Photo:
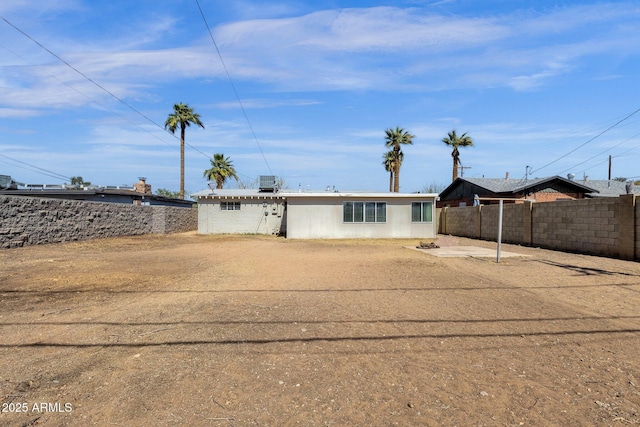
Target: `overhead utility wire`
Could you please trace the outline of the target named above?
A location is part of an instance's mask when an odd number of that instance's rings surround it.
[[[71,178],[61,174],[42,168],[33,165],[13,158],[4,154],[0,153],[0,156],[4,157],[10,160],[39,170],[43,172],[39,172],[57,179],[67,180],[71,181]]]
[[[551,162],[531,172],[534,173],[551,165],[566,157],[589,143],[593,141],[602,135],[606,133],[639,112],[640,112],[640,108],[639,108],[614,124],[585,142],[562,156]]]
[[[63,81],[54,75],[47,73],[47,77],[48,76],[62,84],[66,86],[77,93],[83,96],[90,101],[98,105],[108,111],[118,116],[133,126],[136,127],[161,142],[169,146],[173,146],[169,143],[156,135],[152,133],[148,130],[133,122],[118,112],[112,109],[103,103],[91,97],[85,93],[76,88],[69,84]],[[0,45],[4,49],[23,61],[27,64],[34,65],[18,54],[9,49],[5,46]],[[176,138],[178,136],[172,135]]]
[[[2,20],[36,44],[44,50],[56,58],[70,68],[93,84],[130,109],[144,118],[151,123],[160,128],[160,129],[169,133],[164,127],[160,125],[143,113],[138,110],[94,80],[82,72],[49,49],[25,32],[16,26],[5,18],[0,16]],[[208,158],[210,157],[205,153],[189,144],[185,142],[186,145]],[[177,135],[171,134],[177,139]]]
[[[577,164],[572,167],[560,172],[559,174],[570,171],[571,169],[575,169],[576,167],[588,162],[596,158],[617,147],[633,139],[640,135],[640,133],[638,133],[605,150]],[[593,166],[589,167],[587,170],[599,165],[607,161],[608,160],[606,160],[599,162]],[[620,156],[636,148],[635,147],[630,149],[619,154],[618,156]]]
[[[224,69],[230,84],[236,97],[245,118],[247,122],[251,132],[263,158],[272,176],[273,173],[262,148],[260,144],[256,134],[252,126],[243,104],[232,80],[229,72],[224,62],[223,58],[211,31],[203,11],[198,0],[195,0],[205,25]]]

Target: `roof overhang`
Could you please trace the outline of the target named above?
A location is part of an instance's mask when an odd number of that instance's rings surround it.
[[[285,197],[293,199],[298,198],[359,198],[382,199],[434,199],[438,197],[438,193],[416,193],[372,192],[301,192],[295,193],[280,193]]]

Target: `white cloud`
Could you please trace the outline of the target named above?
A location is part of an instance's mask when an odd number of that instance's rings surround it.
[[[28,11],[27,13],[31,16],[43,15],[58,11],[73,10],[77,10],[82,8],[82,2],[79,0],[40,0],[36,1],[30,0],[3,0],[0,4],[0,14],[4,14],[21,11],[21,12]]]

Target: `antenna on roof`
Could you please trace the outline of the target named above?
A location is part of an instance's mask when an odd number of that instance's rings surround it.
[[[532,173],[531,169],[533,169],[528,165],[527,164],[525,171],[525,185],[527,185],[528,181],[528,176]]]

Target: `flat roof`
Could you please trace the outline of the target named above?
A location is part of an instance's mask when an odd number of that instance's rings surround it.
[[[387,199],[398,198],[438,198],[438,193],[406,193],[384,192],[367,192],[355,191],[353,192],[292,192],[288,193],[282,192],[280,194],[286,197],[291,198],[345,198],[351,197],[364,198],[383,198]]]
[[[365,192],[361,191],[345,192],[320,191],[312,192],[285,191],[273,192],[262,192],[256,189],[207,189],[191,194],[192,197],[213,198],[316,198],[351,198],[402,199],[419,198],[421,199],[438,198],[438,193],[405,193],[383,192]]]

